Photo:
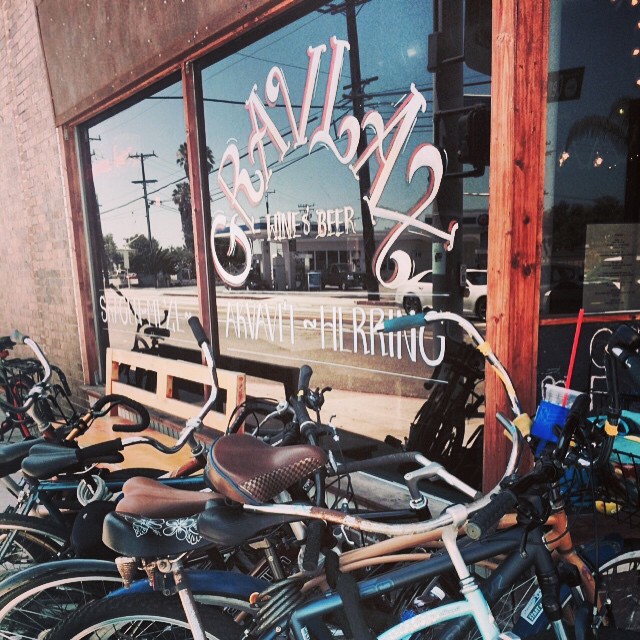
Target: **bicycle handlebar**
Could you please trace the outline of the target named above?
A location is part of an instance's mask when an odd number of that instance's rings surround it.
[[[44,387],[48,384],[52,374],[51,366],[46,357],[36,342],[18,330],[14,330],[11,335],[11,340],[17,344],[22,344],[27,346],[31,349],[42,366],[44,371],[44,377],[37,384],[32,387],[27,396],[27,399],[23,405],[19,406],[14,406],[5,402],[0,400],[0,406],[4,409],[13,413],[25,413],[30,410],[36,401],[42,394]]]
[[[494,532],[502,517],[513,510],[518,502],[518,498],[535,485],[553,483],[561,477],[564,471],[563,463],[565,462],[571,441],[581,424],[585,422],[589,411],[590,399],[588,394],[582,394],[576,398],[565,419],[561,436],[553,450],[549,452],[543,452],[532,470],[521,477],[509,482],[508,486],[492,497],[491,502],[471,516],[465,526],[465,532],[470,538],[476,540]]]
[[[210,371],[212,383],[211,391],[209,397],[194,420],[199,423],[206,416],[213,406],[216,400],[219,387],[216,364],[215,360],[211,347],[201,323],[197,316],[191,316],[188,321],[190,327],[195,338],[199,345],[204,358]]]
[[[51,367],[46,357],[36,342],[27,336],[16,330],[14,330],[11,335],[11,339],[17,344],[23,344],[27,346],[32,350],[43,367],[45,373],[44,377],[39,383],[43,385],[47,384],[51,376],[52,372]]]
[[[314,506],[295,504],[275,504],[253,505],[246,504],[242,506],[246,511],[294,516],[300,519],[321,520],[367,533],[373,533],[392,537],[421,534],[436,530],[454,523],[453,515],[445,511],[437,518],[421,522],[392,524],[374,521],[355,515],[346,514],[341,511]],[[515,425],[501,414],[497,413],[498,419],[507,430],[511,437],[512,447],[510,458],[503,476],[503,480],[511,476],[514,472],[520,456],[522,437]],[[490,503],[491,495],[500,492],[500,483],[489,494],[467,505],[461,507],[469,514],[474,513]]]
[[[140,436],[128,438],[122,442],[124,447],[140,444],[147,444],[153,447],[160,452],[170,455],[179,452],[188,442],[192,450],[196,447],[192,442],[194,433],[198,427],[194,424],[183,429],[179,437],[176,441],[175,445],[171,446],[167,445],[152,437],[148,436]]]
[[[509,399],[513,414],[517,417],[523,414],[514,386],[506,370],[489,345],[471,322],[456,313],[443,311],[435,311],[431,311],[418,313],[385,320],[377,324],[374,329],[377,331],[390,332],[418,328],[434,322],[453,322],[459,325],[471,338],[475,346],[489,363],[502,383]]]
[[[144,430],[150,425],[150,416],[148,410],[140,403],[128,397],[117,394],[108,394],[98,399],[91,408],[91,416],[95,418],[104,416],[113,408],[120,405],[138,414],[140,421],[134,424],[127,424],[121,423],[112,425],[112,430],[120,432],[139,432]],[[109,407],[103,411],[103,407]]]

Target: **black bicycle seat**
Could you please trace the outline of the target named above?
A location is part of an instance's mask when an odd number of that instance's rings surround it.
[[[26,440],[17,443],[0,445],[0,476],[4,477],[20,470],[22,461],[29,455],[31,449],[36,445],[45,442],[42,438]]]
[[[213,546],[211,542],[200,535],[197,526],[197,516],[170,519],[148,518],[137,516],[131,514],[111,512],[105,517],[103,528],[103,542],[110,548],[120,555],[128,557],[148,558],[176,556],[191,551]]]
[[[30,477],[38,479],[47,479],[62,473],[71,473],[79,471],[96,462],[113,463],[122,462],[124,458],[121,453],[109,453],[97,459],[87,460],[80,462],[78,458],[78,450],[57,444],[43,443],[32,448],[22,462],[21,467],[23,472]]]
[[[277,514],[264,514],[247,512],[237,507],[216,503],[198,516],[198,529],[201,535],[216,545],[221,546],[237,545],[256,537],[261,531],[286,523],[299,521],[300,517]]]
[[[0,351],[5,350],[9,350],[13,348],[16,344],[9,336],[0,336]]]

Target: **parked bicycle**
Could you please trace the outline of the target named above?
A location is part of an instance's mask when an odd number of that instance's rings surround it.
[[[38,435],[36,423],[26,413],[17,411],[26,399],[31,388],[45,377],[45,370],[38,358],[10,358],[10,353],[17,343],[8,336],[2,336],[0,340],[0,401],[0,441],[10,442],[22,438],[27,439]],[[51,421],[63,421],[76,413],[70,398],[71,392],[66,377],[60,368],[53,365],[48,366],[57,377],[57,382],[50,385],[46,410]]]
[[[468,601],[479,596],[472,577],[463,565],[493,557],[500,552],[509,553],[507,559],[496,567],[485,585],[490,601],[499,597],[534,565],[542,593],[542,607],[558,638],[566,638],[560,602],[560,583],[554,562],[546,545],[568,537],[561,515],[557,518],[556,531],[550,541],[545,539],[543,530],[554,497],[553,486],[562,471],[571,437],[583,423],[583,413],[589,403],[583,399],[574,406],[565,425],[563,439],[552,449],[543,449],[536,468],[521,480],[509,479],[510,492],[501,492],[499,496],[509,496],[507,505],[502,497],[489,503],[488,510],[481,510],[491,526],[517,498],[520,508],[516,523],[512,528],[480,543],[466,543],[461,547],[462,562],[455,545],[458,528],[468,513],[487,505],[486,497],[470,507],[457,507],[434,522],[403,525],[381,523],[315,506],[250,504],[223,464],[217,468],[214,479],[236,499],[243,498],[245,510],[272,515],[279,514],[302,519],[310,518],[321,519],[346,529],[384,535],[405,534],[412,539],[406,543],[412,548],[426,540],[420,536],[443,524],[457,526],[444,534],[444,543],[448,553],[426,562],[416,562],[358,583],[357,596],[392,597],[393,591],[417,583],[426,594],[430,579],[455,570],[470,595],[466,603],[446,605],[440,608],[419,613],[381,636],[386,639],[403,637],[452,617],[466,617],[471,612],[483,638],[497,638],[499,633],[481,600]],[[244,630],[246,637],[269,638],[288,633],[295,638],[304,638],[311,634],[323,637],[318,618],[336,612],[345,604],[345,594],[335,581],[334,589],[338,592],[299,606],[304,600],[304,579],[297,583],[290,578],[255,598],[261,604],[254,613],[254,622]],[[158,603],[149,597],[143,605],[136,605],[133,599],[107,599],[77,614],[61,632],[75,638],[89,637],[79,628],[108,629],[131,633],[131,619],[145,620],[145,628],[151,629],[158,620]],[[162,616],[164,626],[171,618],[171,629],[192,627],[193,638],[226,637],[228,623],[207,609],[203,629],[214,619],[219,631],[200,632],[193,618]],[[504,382],[511,404],[521,423],[526,423],[508,376],[477,332],[470,332]],[[370,637],[362,616],[351,610],[349,620],[356,620],[356,630],[350,628],[351,637]],[[216,535],[208,520],[210,511],[200,517],[200,532],[211,537]],[[428,321],[459,320],[448,314],[430,313]],[[517,441],[515,427],[501,416],[500,421],[511,430],[513,441]],[[589,572],[582,571],[580,577],[588,586],[593,583]],[[586,567],[570,547],[569,553],[578,566]],[[221,514],[214,509],[212,523],[222,524]],[[302,409],[298,406],[300,424],[309,422]],[[448,635],[458,637],[467,631],[453,629]],[[487,525],[475,523],[476,530],[483,532]],[[402,562],[396,555],[391,562]],[[367,555],[366,561],[370,567],[372,560]],[[146,613],[141,612],[140,606],[148,608]],[[533,489],[533,496],[524,495]]]

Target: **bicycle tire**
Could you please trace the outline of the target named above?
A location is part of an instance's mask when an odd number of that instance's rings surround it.
[[[97,638],[104,640],[114,640],[125,637],[129,640],[192,640],[193,636],[189,629],[178,598],[155,593],[142,596],[120,596],[101,600],[80,609],[52,630],[47,640],[89,640]],[[200,613],[207,640],[239,640],[243,629],[234,623],[231,617],[219,610],[200,606]]]
[[[599,572],[600,578],[600,587],[610,602],[609,607],[611,615],[610,625],[617,630],[640,631],[640,592],[638,588],[640,584],[640,551],[635,550],[620,554],[602,565]]]
[[[531,568],[520,576],[519,580],[508,586],[495,603],[490,605],[491,611],[497,625],[501,632],[512,631],[518,625],[518,637],[530,639],[546,636],[534,635],[534,627],[529,631],[526,625],[524,630],[519,622],[523,616],[540,614],[537,607],[539,600],[536,596],[539,588],[533,569]],[[437,585],[447,594],[445,600],[433,602],[431,606],[438,606],[447,602],[462,599],[455,578],[451,578],[443,583],[441,578]],[[422,630],[414,636],[420,640],[437,640],[448,627],[448,623],[442,623],[432,627]],[[455,634],[456,640],[481,640],[481,635],[474,622],[469,618],[466,628]],[[562,599],[562,608],[570,607],[575,594],[568,590]],[[475,567],[474,573],[488,576],[487,569]],[[483,577],[477,577],[478,584],[482,588]]]
[[[68,532],[63,528],[55,525],[37,517],[25,515],[2,513],[0,517],[0,576],[5,572],[28,567],[41,562],[55,559],[68,543]]]
[[[72,560],[49,563],[15,576],[18,585],[0,595],[0,638],[15,637],[25,640],[39,640],[70,614],[89,603],[99,599],[116,589],[122,587],[122,580],[114,563]],[[10,581],[4,580],[3,586]]]

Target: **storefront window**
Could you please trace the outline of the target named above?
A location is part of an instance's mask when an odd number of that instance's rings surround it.
[[[91,154],[92,185],[88,188],[89,211],[97,219],[96,250],[99,256],[97,274],[102,345],[167,357],[181,357],[195,346],[186,319],[198,311],[195,277],[194,249],[181,83],[176,83],[89,127],[88,132]]]
[[[372,0],[323,6],[234,53],[202,68],[206,142],[214,162],[209,178],[212,256],[215,265],[219,339],[222,353],[270,364],[297,367],[306,362],[314,368],[313,386],[332,385],[325,411],[338,414],[339,426],[379,439],[392,435],[402,440],[426,396],[424,383],[444,356],[444,340],[429,329],[384,336],[374,330],[380,320],[416,309],[436,306],[429,277],[434,252],[445,252],[453,241],[462,243],[467,267],[486,268],[487,176],[457,181],[466,224],[453,231],[439,228],[433,220],[434,200],[442,184],[445,164],[434,142],[434,78],[427,70],[428,37],[433,31],[434,4],[430,1],[408,3],[397,0]],[[479,95],[487,102],[490,91],[489,77],[466,67],[460,105]],[[486,305],[486,274],[471,275],[475,298],[465,297],[464,312],[482,323]],[[248,391],[256,395],[273,395],[269,388],[250,381]]]
[[[587,0],[579,3],[568,1],[551,3],[548,104],[548,149],[546,172],[546,194],[542,252],[541,311],[543,315],[576,315],[581,308],[588,315],[640,310],[640,194],[638,175],[640,164],[640,61],[639,8],[634,2]]]

